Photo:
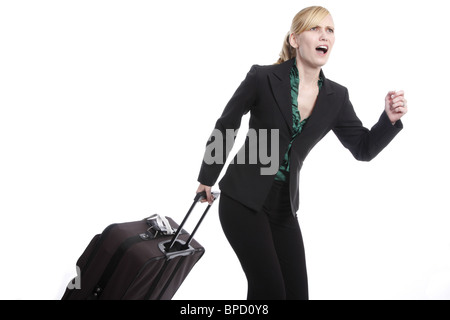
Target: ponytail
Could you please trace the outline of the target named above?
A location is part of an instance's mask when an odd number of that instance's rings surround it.
[[[291,34],[289,31],[285,38],[283,44],[282,49],[279,55],[280,57],[276,63],[274,64],[280,64],[293,58],[296,56],[296,52],[294,48],[291,46],[289,41],[290,35]]]

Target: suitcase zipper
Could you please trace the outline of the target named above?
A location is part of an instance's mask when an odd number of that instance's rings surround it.
[[[145,295],[144,300],[149,300],[149,298],[156,288],[164,273],[167,268],[167,267],[171,260],[166,259],[163,266],[162,267],[157,276],[153,282],[152,285],[147,292],[146,297]]]
[[[178,271],[183,264],[184,260],[188,257],[185,255],[181,256],[171,275],[158,296],[155,300],[161,300],[163,295],[164,295]],[[152,286],[148,291],[144,299],[144,300],[148,300],[155,290],[167,267],[170,261],[173,261],[173,257],[167,257],[165,262],[157,277],[152,285]],[[194,252],[198,252],[198,250],[194,250]]]
[[[91,292],[90,300],[91,299],[95,300],[99,298],[107,285],[117,266],[128,249],[133,245],[137,243],[142,241],[141,235],[137,235],[129,238],[124,241],[116,251],[110,260],[104,271],[97,284]]]
[[[134,236],[130,237],[124,241],[122,243],[111,258],[102,275],[96,286],[91,290],[91,295],[87,298],[90,300],[98,300],[105,289],[117,266],[129,248],[135,244],[140,242],[149,240],[151,238],[143,236],[145,234],[139,234]],[[170,261],[170,257],[162,267],[161,272],[155,280],[156,284],[158,283],[164,271],[167,266],[167,262]]]
[[[157,300],[161,300],[162,297],[171,283],[174,277],[177,273],[182,264],[186,257],[187,256],[185,256],[180,257],[180,258],[171,275],[164,287],[161,291],[157,298]]]

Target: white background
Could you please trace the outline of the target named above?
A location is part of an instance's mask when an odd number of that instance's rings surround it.
[[[302,168],[300,222],[306,248],[311,299],[450,299],[449,171],[448,130],[450,115],[448,97],[448,28],[445,1],[241,1],[93,1],[4,1],[0,2],[0,241],[0,299],[60,299],[66,285],[75,275],[75,262],[93,236],[111,223],[137,220],[154,213],[168,215],[180,222],[191,203],[198,185],[197,178],[206,141],[228,100],[253,64],[272,64],[277,60],[283,39],[295,14],[306,6],[320,4],[331,10],[336,26],[336,42],[330,61],[324,68],[325,76],[348,87],[356,112],[368,128],[376,122],[384,107],[384,97],[389,90],[405,90],[410,110],[403,120],[405,128],[375,160],[369,163],[357,162],[331,132],[311,153]],[[173,299],[246,299],[246,282],[238,261],[222,233],[215,205],[195,238],[206,247],[206,252]]]

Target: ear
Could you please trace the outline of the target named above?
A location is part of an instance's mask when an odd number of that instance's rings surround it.
[[[289,41],[290,45],[294,48],[298,48],[299,46],[297,42],[297,38],[295,34],[293,33],[291,33],[289,37]]]

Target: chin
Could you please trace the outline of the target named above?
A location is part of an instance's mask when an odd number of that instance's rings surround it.
[[[315,63],[318,68],[322,68],[328,61],[328,57],[325,59],[320,59],[316,61],[315,62]]]
[[[328,61],[328,56],[324,56],[326,57],[314,57],[311,59],[306,60],[301,59],[303,63],[306,67],[307,64],[309,67],[316,68],[322,68]]]

